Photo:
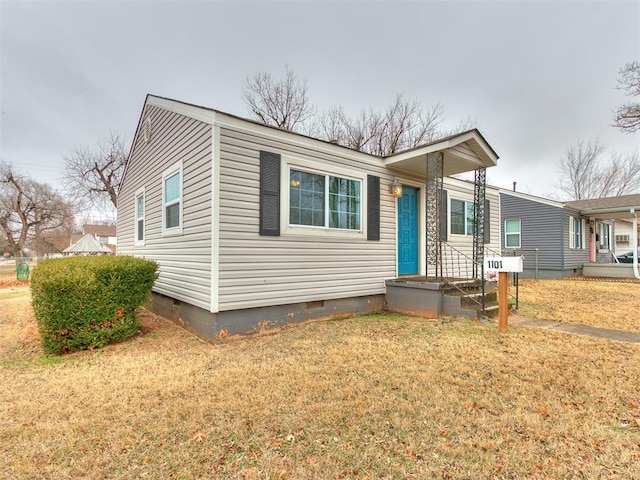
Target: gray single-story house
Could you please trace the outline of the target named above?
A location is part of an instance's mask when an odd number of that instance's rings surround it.
[[[541,278],[558,278],[583,274],[583,266],[590,264],[615,264],[615,219],[631,217],[632,208],[640,209],[640,195],[634,195],[564,202],[555,201],[532,195],[509,190],[500,189],[500,206],[502,230],[501,247],[504,253],[524,256],[524,276],[534,277],[536,273]]]
[[[500,250],[500,203],[498,189],[485,186],[485,169],[497,165],[497,154],[476,129],[387,157],[379,157],[200,106],[148,94],[143,107],[118,196],[117,253],[149,258],[159,262],[159,277],[154,286],[153,309],[209,339],[311,319],[382,310],[385,304],[386,280],[460,276],[449,267],[452,255],[478,263],[486,248]],[[475,172],[475,182],[450,177],[463,172]]]

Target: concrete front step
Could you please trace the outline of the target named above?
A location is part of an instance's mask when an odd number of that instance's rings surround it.
[[[481,318],[483,314],[482,290],[470,290],[463,292],[456,290],[445,292],[443,298],[443,313],[447,315],[467,316],[473,318]],[[493,289],[485,291],[484,310],[484,315],[489,318],[495,318],[498,314],[497,291]]]
[[[475,305],[482,305],[482,291],[477,291],[471,290],[467,292],[461,292],[457,291],[453,292],[445,292],[444,294],[445,296],[456,297],[460,299],[460,307],[472,307]],[[497,302],[497,290],[490,290],[485,292],[485,304]]]

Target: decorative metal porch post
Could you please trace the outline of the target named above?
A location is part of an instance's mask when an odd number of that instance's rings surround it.
[[[486,168],[475,169],[474,202],[474,214],[473,223],[474,227],[473,248],[473,276],[477,278],[481,277],[484,261],[484,229],[486,194]]]
[[[444,156],[443,152],[427,153],[426,164],[425,197],[425,209],[426,225],[425,229],[426,243],[426,275],[430,277],[430,272],[433,272],[433,276],[439,277],[443,277],[442,258],[442,240],[441,236],[442,214],[443,167]]]

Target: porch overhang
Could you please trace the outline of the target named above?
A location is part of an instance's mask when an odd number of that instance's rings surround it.
[[[398,153],[384,158],[385,166],[390,169],[424,177],[426,173],[426,163],[427,155],[438,152],[443,152],[443,175],[448,176],[473,171],[479,168],[496,166],[499,157],[477,129],[464,132],[447,137],[428,144]]]
[[[640,214],[640,204],[634,206],[622,207],[616,209],[606,208],[602,208],[584,209],[580,210],[581,215],[591,218],[601,220],[611,220],[628,219],[633,217],[632,210]]]
[[[608,220],[629,219],[633,217],[635,213],[640,215],[640,194],[633,194],[614,197],[609,197],[597,199],[590,199],[567,202],[565,205],[570,208],[578,210],[581,215],[597,220]]]

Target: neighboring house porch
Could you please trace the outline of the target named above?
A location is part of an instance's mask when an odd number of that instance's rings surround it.
[[[595,277],[640,278],[637,253],[639,243],[638,238],[638,224],[637,217],[640,210],[640,195],[627,195],[621,196],[568,202],[567,205],[580,209],[581,214],[588,218],[590,231],[589,244],[589,261],[583,265],[583,275]],[[624,222],[631,225],[628,235],[629,251],[636,251],[632,263],[619,263],[616,256],[625,253],[614,250],[616,240],[622,237],[614,227]]]

